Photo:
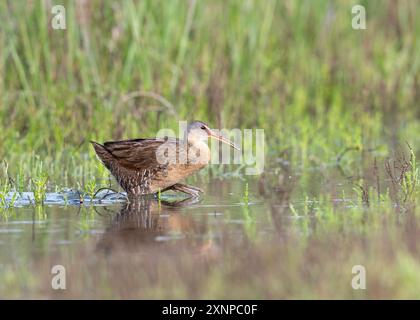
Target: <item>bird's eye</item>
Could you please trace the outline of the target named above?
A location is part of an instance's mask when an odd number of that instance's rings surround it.
[[[205,126],[201,126],[201,129],[204,130],[205,130]]]

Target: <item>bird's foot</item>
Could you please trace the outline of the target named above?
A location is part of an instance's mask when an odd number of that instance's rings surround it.
[[[200,193],[203,193],[203,190],[199,188],[184,184],[178,183],[174,185],[169,188],[175,191],[179,191],[187,194],[191,196],[192,197],[198,197]]]

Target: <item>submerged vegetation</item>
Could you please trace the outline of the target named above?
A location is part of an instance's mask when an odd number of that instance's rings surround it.
[[[62,1],[66,11],[66,30],[52,29],[50,1],[0,1],[0,161],[0,297],[55,295],[44,288],[50,265],[59,257],[79,277],[67,294],[78,298],[89,292],[95,297],[202,298],[238,298],[419,297],[420,273],[418,238],[420,191],[419,155],[420,147],[420,33],[419,4],[415,1],[359,1],[367,10],[367,30],[352,30],[352,1],[297,0],[232,1]],[[159,192],[157,210],[148,208],[143,216],[130,215],[122,208],[120,213],[94,207],[98,190],[118,187],[95,156],[89,142],[153,136],[163,127],[177,130],[179,120],[203,119],[214,127],[265,129],[265,172],[259,176],[245,176],[243,166],[210,166],[192,178],[207,186],[204,205],[183,210],[165,206],[164,195]],[[353,265],[362,263],[369,271],[368,292],[352,291],[347,274]],[[13,205],[26,192],[32,192],[34,208],[14,209]],[[43,205],[52,191],[63,195],[63,207],[53,208]],[[78,242],[81,238],[90,245],[60,249],[50,255],[49,247]],[[1,246],[13,236],[19,239],[15,248],[19,257]],[[40,251],[41,259],[32,259],[28,252]],[[99,252],[104,246],[108,255],[104,262]],[[84,204],[76,208],[67,203]],[[32,229],[23,226],[32,221]],[[59,220],[67,214],[69,221]],[[80,265],[82,258],[90,263]],[[35,272],[25,269],[29,264]]]

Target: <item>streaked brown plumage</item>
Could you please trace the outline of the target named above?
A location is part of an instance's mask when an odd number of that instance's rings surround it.
[[[156,193],[160,191],[172,190],[180,191],[196,197],[202,191],[198,188],[181,184],[179,182],[207,165],[210,159],[210,153],[207,144],[207,138],[213,137],[236,148],[230,141],[215,133],[204,123],[200,121],[194,121],[187,128],[184,140],[174,139],[137,139],[106,142],[102,145],[92,141],[96,154],[126,192],[129,198]],[[163,153],[169,161],[163,162],[159,156],[162,150],[173,150],[172,156]]]

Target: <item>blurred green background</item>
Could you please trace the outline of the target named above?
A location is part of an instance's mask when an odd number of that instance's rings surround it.
[[[31,177],[48,167],[49,177],[57,184],[75,184],[90,175],[98,175],[96,160],[88,142],[151,136],[161,127],[178,128],[177,121],[198,119],[209,122],[213,127],[265,129],[268,158],[282,155],[295,163],[305,165],[309,162],[328,163],[349,148],[357,151],[346,156],[343,162],[357,160],[365,150],[376,150],[384,155],[389,153],[400,143],[408,142],[415,148],[420,145],[420,109],[418,105],[420,90],[420,23],[417,0],[359,1],[366,8],[367,30],[354,30],[351,25],[353,1],[300,0],[266,1],[233,0],[229,1],[64,1],[66,12],[66,30],[54,30],[51,26],[53,1],[19,1],[0,2],[0,132],[0,158],[8,162],[10,174]]]

